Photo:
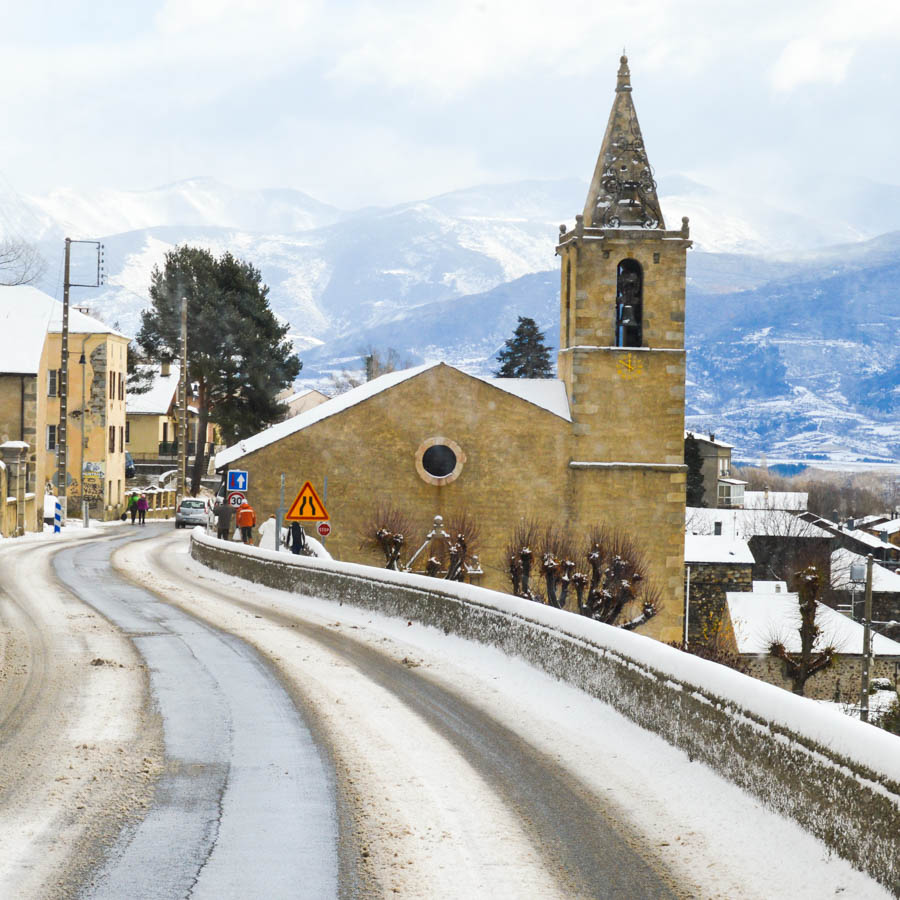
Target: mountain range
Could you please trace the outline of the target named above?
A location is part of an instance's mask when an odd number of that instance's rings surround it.
[[[59,297],[63,237],[102,239],[108,283],[99,289],[74,289],[73,299],[126,333],[136,333],[147,297],[150,273],[170,248],[184,242],[232,252],[261,268],[273,309],[286,323],[304,362],[301,383],[327,388],[331,374],[358,367],[367,348],[393,349],[410,364],[441,358],[479,374],[491,371],[494,357],[522,314],[535,318],[551,345],[558,345],[558,264],[553,250],[560,222],[571,222],[583,205],[588,184],[575,179],[482,186],[386,208],[339,210],[295,190],[241,190],[204,177],[143,192],[106,191],[89,195],[63,189],[44,196],[0,195],[0,230],[25,236],[39,245],[50,263],[41,287]],[[900,304],[895,286],[900,274],[900,188],[852,179],[795,190],[781,203],[715,189],[682,176],[660,178],[660,199],[671,229],[688,214],[695,246],[689,255],[687,311],[687,423],[736,444],[736,455],[793,459],[900,460]],[[77,265],[91,267],[90,248],[80,244]]]

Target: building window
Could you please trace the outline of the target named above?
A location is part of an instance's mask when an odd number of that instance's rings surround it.
[[[125,429],[125,440],[126,444],[130,444],[130,421],[126,420]]]
[[[48,372],[48,388],[47,393],[48,397],[54,397],[58,396],[59,388],[59,380],[60,370],[56,369],[50,369]]]
[[[49,451],[55,451],[57,446],[57,425],[46,425],[46,449]]]
[[[124,401],[125,397],[125,378],[124,374],[120,372],[119,375],[119,399]]]
[[[714,524],[714,535],[718,536],[722,536],[722,522],[717,520]]]
[[[566,266],[566,313],[565,336],[565,347],[571,346],[570,337],[571,305],[571,261],[567,259]]]
[[[616,321],[615,337],[617,347],[642,347],[642,297],[643,279],[642,268],[636,260],[628,258],[619,262],[617,269]]]
[[[124,452],[124,427],[119,425],[119,453]]]
[[[115,426],[109,426],[109,432],[108,449],[110,453],[115,452]]]
[[[426,440],[417,448],[415,459],[416,469],[421,478],[428,483],[437,486],[448,485],[458,478],[466,461],[466,457],[461,447],[455,442],[445,437],[437,436]]]

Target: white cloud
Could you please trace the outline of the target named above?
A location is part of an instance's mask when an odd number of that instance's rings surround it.
[[[854,54],[854,48],[833,43],[824,43],[814,38],[801,38],[790,41],[784,48],[771,72],[771,82],[776,91],[787,92],[805,84],[825,83],[838,84],[844,81],[850,63]]]

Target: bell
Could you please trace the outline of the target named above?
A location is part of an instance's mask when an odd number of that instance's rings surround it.
[[[633,326],[638,324],[634,316],[633,307],[631,304],[624,304],[621,309],[619,324],[625,327]]]

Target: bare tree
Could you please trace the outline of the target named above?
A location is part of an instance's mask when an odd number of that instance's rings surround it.
[[[393,348],[383,350],[370,345],[361,354],[364,365],[362,369],[353,371],[343,370],[340,374],[332,373],[330,377],[332,395],[341,394],[379,376],[411,366],[411,362],[407,359],[402,359],[398,351]]]
[[[379,550],[384,554],[387,569],[398,570],[400,554],[408,537],[414,533],[412,520],[405,511],[384,502],[375,511],[363,536],[361,547],[371,547]]]
[[[821,588],[821,575],[813,565],[795,574],[801,619],[799,630],[801,641],[800,654],[788,652],[782,639],[775,638],[770,642],[769,653],[784,662],[787,674],[791,680],[793,693],[804,696],[805,684],[810,678],[831,665],[837,650],[832,641],[824,644],[822,629],[817,623],[818,599]]]
[[[13,238],[0,239],[0,285],[19,285],[32,283],[39,279],[45,270],[45,261],[37,249],[32,245],[20,239]]]

